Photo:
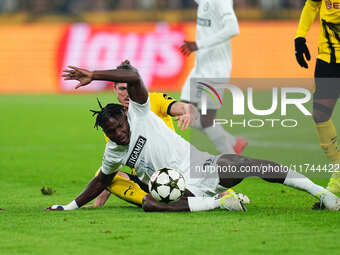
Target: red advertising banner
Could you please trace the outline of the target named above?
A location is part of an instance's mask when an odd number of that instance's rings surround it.
[[[172,24],[162,23],[125,25],[121,24],[98,26],[92,26],[80,23],[69,26],[66,30],[60,41],[57,60],[58,73],[60,77],[61,71],[69,65],[85,68],[91,70],[98,69],[114,69],[122,60],[129,59],[132,64],[137,67],[147,87],[151,90],[179,90],[182,85],[181,81],[185,79],[186,73],[187,59],[180,53],[179,48],[186,36],[185,24]],[[108,82],[100,81],[96,81],[89,86],[82,88],[82,90],[91,91],[101,90],[108,86]],[[73,91],[75,81],[65,81],[61,77],[59,81],[60,91]]]
[[[100,69],[114,69],[121,61],[128,59],[138,68],[149,90],[179,91],[183,85],[194,63],[195,54],[185,57],[181,55],[179,48],[184,39],[195,40],[195,23],[148,23],[110,24],[99,25],[80,23],[67,25],[61,24],[32,24],[0,27],[0,93],[41,93],[74,92],[75,81],[64,81],[61,77],[62,70],[69,65],[73,65],[91,70]],[[262,78],[299,78],[313,77],[314,64],[317,53],[317,43],[320,30],[320,24],[313,25],[307,39],[313,60],[309,69],[301,69],[296,62],[294,52],[294,36],[298,22],[286,21],[264,22],[240,22],[240,35],[232,39],[233,64],[232,77],[239,78],[249,78],[253,77]],[[96,91],[108,88],[110,84],[106,82],[96,82],[77,91]]]

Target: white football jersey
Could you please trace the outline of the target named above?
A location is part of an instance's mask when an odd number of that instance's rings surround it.
[[[194,77],[201,78],[225,78],[230,77],[232,62],[232,58],[231,47],[229,39],[233,36],[239,34],[239,29],[237,19],[233,9],[233,0],[195,0],[198,4],[196,32],[196,42],[199,50],[195,52],[196,56],[195,61],[195,72]]]
[[[122,165],[126,165],[136,170],[136,174],[141,181],[147,184],[150,178],[155,171],[164,168],[171,168],[176,170],[182,174],[186,183],[186,188],[196,195],[213,194],[218,183],[218,176],[204,176],[208,179],[197,178],[190,176],[190,166],[192,169],[197,162],[202,165],[207,159],[216,158],[208,153],[199,151],[188,142],[171,129],[156,115],[151,111],[149,99],[142,105],[135,102],[130,99],[128,114],[128,119],[131,133],[129,146],[120,146],[111,141],[107,143],[103,159],[102,168],[102,172],[106,174],[110,174],[117,170]]]

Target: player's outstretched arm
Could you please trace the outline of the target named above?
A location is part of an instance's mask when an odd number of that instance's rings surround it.
[[[180,102],[175,102],[175,103],[171,105],[170,112],[171,116],[177,116],[173,119],[178,122],[177,128],[181,128],[182,125],[182,131],[186,130],[190,124],[192,126],[197,119],[199,115],[199,114],[195,106],[191,104]]]
[[[128,88],[129,97],[134,101],[140,104],[144,104],[147,100],[148,96],[147,90],[136,68],[130,65],[130,61],[125,60],[116,69],[112,70],[103,70],[91,71],[72,66],[69,66],[69,69],[64,70],[62,76],[66,80],[78,80],[79,82],[75,87],[75,89],[84,86],[88,85],[91,81],[96,80],[100,80],[116,82],[127,83],[128,85],[127,90]]]
[[[129,60],[124,60],[117,68],[117,70],[124,70],[131,73],[131,75],[135,75],[135,79],[133,82],[125,81],[120,81],[122,82],[126,82],[127,84],[127,89],[129,96],[131,100],[140,104],[142,104],[146,103],[149,96],[148,97],[148,92],[141,77],[140,76],[137,69],[130,64]]]
[[[106,187],[112,183],[113,176],[117,173],[115,173],[108,175],[103,174],[105,173],[100,172],[96,177],[92,179],[85,189],[77,198],[67,205],[54,205],[47,208],[45,209],[48,210],[73,210],[79,208],[92,200],[98,196]]]
[[[68,69],[63,70],[63,72],[62,76],[64,79],[65,80],[78,80],[79,82],[75,87],[75,89],[79,88],[79,87],[88,85],[93,79],[93,72],[90,71],[85,69],[80,68],[73,66],[68,66]]]

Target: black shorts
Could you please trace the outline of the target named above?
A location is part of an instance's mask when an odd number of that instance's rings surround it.
[[[149,193],[148,185],[147,185],[140,181],[138,177],[135,175],[130,174],[127,173],[125,174],[128,174],[128,175],[130,179],[131,180],[140,186],[140,187],[144,192]]]
[[[315,77],[315,86],[314,99],[323,99],[330,98],[337,99],[340,94],[340,63],[332,64],[319,59],[317,59],[314,77]]]

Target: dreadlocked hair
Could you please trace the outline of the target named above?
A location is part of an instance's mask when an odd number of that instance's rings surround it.
[[[99,105],[100,109],[100,111],[93,110],[89,110],[94,114],[91,116],[96,116],[96,120],[95,123],[94,128],[98,129],[98,126],[103,127],[103,125],[108,119],[117,117],[118,116],[124,116],[125,112],[125,108],[122,105],[118,104],[108,104],[104,107],[102,107],[102,106],[98,98],[97,97],[97,101]]]

